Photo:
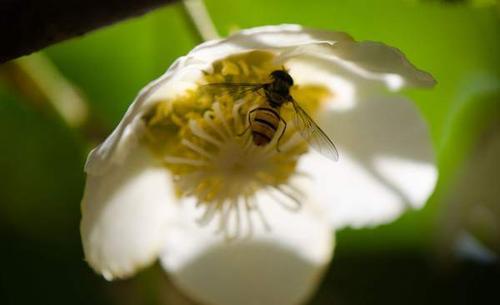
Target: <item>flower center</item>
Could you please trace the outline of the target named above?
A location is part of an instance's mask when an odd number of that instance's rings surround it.
[[[288,207],[299,208],[301,202],[300,191],[290,184],[290,179],[296,172],[296,166],[300,156],[307,151],[307,146],[295,129],[293,124],[278,124],[270,135],[269,142],[264,145],[256,145],[254,127],[251,123],[249,112],[266,104],[265,96],[256,92],[246,92],[244,87],[202,86],[187,91],[174,99],[161,101],[144,117],[146,124],[145,142],[173,175],[175,188],[179,197],[192,196],[197,202],[197,206],[204,209],[203,216],[198,220],[202,224],[207,224],[215,217],[219,217],[219,229],[228,239],[242,235],[241,211],[246,213],[247,234],[252,232],[252,214],[256,214],[266,229],[269,227],[255,199],[256,194],[262,191],[276,197],[276,201]],[[267,83],[271,72],[282,68],[272,64],[273,54],[269,52],[255,51],[226,58],[213,64],[211,73],[206,72],[200,84],[227,83]],[[312,114],[317,110],[320,102],[326,95],[326,89],[315,86],[306,86],[299,89],[292,88],[292,95],[307,98],[308,104],[303,106]],[[276,111],[284,121],[291,122],[291,107],[284,106]]]

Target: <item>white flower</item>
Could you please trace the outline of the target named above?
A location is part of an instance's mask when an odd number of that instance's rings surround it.
[[[409,207],[421,207],[433,190],[437,176],[431,144],[426,126],[412,103],[387,93],[408,86],[431,87],[436,83],[430,75],[413,67],[399,50],[374,42],[357,42],[345,33],[311,30],[294,25],[281,25],[244,30],[225,39],[203,43],[175,62],[166,73],[143,89],[112,134],[90,154],[86,165],[87,179],[82,205],[81,232],[86,261],[98,272],[108,279],[128,277],[158,258],[177,284],[195,299],[212,304],[298,304],[311,293],[333,254],[333,229],[349,226],[359,227],[391,221]],[[275,138],[268,146],[256,147],[248,136],[240,136],[249,108],[263,98],[257,94],[245,95],[207,92],[199,84],[215,82],[266,82],[271,71],[284,66],[296,82],[292,94],[335,142],[339,149],[340,162],[333,162],[314,152],[310,153],[292,125],[287,128],[277,152]],[[284,106],[281,114],[287,121],[292,111]],[[229,244],[224,239],[239,237]],[[289,212],[301,208],[299,214]],[[224,234],[213,234],[216,229]]]

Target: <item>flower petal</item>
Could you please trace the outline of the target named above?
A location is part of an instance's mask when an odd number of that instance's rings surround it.
[[[302,213],[291,213],[262,195],[257,202],[272,227],[272,232],[267,232],[260,228],[255,230],[252,238],[226,242],[209,227],[201,227],[193,224],[193,211],[185,211],[185,219],[179,219],[176,230],[169,232],[164,253],[161,258],[162,265],[171,275],[175,284],[195,300],[209,304],[227,305],[274,304],[298,304],[305,300],[314,290],[320,279],[322,272],[331,259],[333,245],[332,240],[333,234],[327,221],[320,211],[314,209],[313,203],[305,203]]]
[[[339,148],[340,158],[339,162],[333,163],[315,154],[306,157],[300,165],[303,170],[310,172],[316,179],[313,191],[323,198],[321,202],[326,204],[333,224],[337,228],[348,226],[358,227],[389,222],[400,215],[407,208],[420,208],[431,194],[437,181],[437,173],[431,140],[426,126],[413,104],[403,99],[395,97],[382,97],[370,100],[358,101],[356,107],[344,112],[328,111],[319,120],[320,124],[331,137]]]
[[[234,53],[245,52],[253,50],[270,50],[283,51],[287,49],[315,43],[320,43],[324,42],[331,43],[339,41],[354,41],[348,34],[342,32],[326,31],[310,29],[306,29],[299,25],[289,24],[282,25],[257,27],[240,31],[224,39],[209,41],[202,44],[193,49],[188,55],[189,56],[208,62],[220,59]]]
[[[393,91],[406,87],[432,87],[437,83],[429,73],[418,69],[409,62],[400,50],[380,43],[368,41],[360,42],[346,40],[334,42],[313,42],[299,46],[291,47],[286,51],[281,53],[277,60],[280,63],[286,64],[297,83],[324,83],[326,79],[316,76],[322,72],[328,75],[327,80],[331,78],[339,78],[363,88],[373,87],[377,84],[381,84]],[[297,63],[302,69],[296,69]]]
[[[369,90],[365,90],[378,81],[392,89],[397,89],[405,85],[424,86],[431,86],[436,82],[430,75],[417,69],[409,63],[399,51],[381,44],[370,42],[356,42],[346,33],[309,30],[296,25],[282,25],[257,28],[242,31],[225,39],[206,42],[192,50],[187,56],[179,58],[168,70],[165,74],[144,88],[130,107],[123,119],[110,137],[90,154],[86,166],[86,171],[94,176],[103,175],[123,163],[127,158],[128,151],[137,144],[137,131],[142,125],[142,115],[158,100],[172,97],[189,87],[194,86],[204,70],[209,69],[212,62],[235,53],[244,52],[256,49],[263,49],[273,51],[282,55],[278,58],[291,67],[292,76],[297,78],[297,83],[310,81],[329,82],[333,87],[334,94],[341,92],[341,87],[351,87],[343,93],[344,101],[351,101],[350,109]],[[402,166],[413,167],[412,158],[402,157],[403,164],[396,153],[396,158],[385,159],[380,156],[371,157],[369,170],[384,177],[389,181],[401,173]],[[427,188],[435,182],[430,177],[435,177],[433,163],[422,179],[429,182]],[[403,188],[404,194],[411,192],[416,188],[406,182],[403,187],[398,181],[394,183]],[[354,159],[364,156],[357,151],[366,147],[351,147],[343,146],[347,149],[354,148],[348,154],[355,154]],[[308,68],[307,73],[298,73],[297,62]],[[389,150],[400,144],[400,138],[384,143],[392,145]],[[411,200],[421,197],[431,191],[427,190],[412,195]],[[368,136],[362,139],[368,143],[372,139]],[[393,189],[397,197],[405,197]],[[346,128],[351,128],[351,122],[347,122]],[[366,122],[377,123],[369,118]],[[366,150],[365,159],[368,154],[372,151]],[[379,111],[378,116],[385,114]],[[359,115],[359,111],[353,113]]]
[[[435,79],[428,73],[418,69],[406,59],[405,55],[401,51],[396,48],[388,46],[382,43],[370,41],[363,41],[361,42],[341,42],[334,45],[334,51],[335,55],[344,60],[351,62],[365,70],[378,74],[395,75],[402,77],[406,84],[413,87],[433,87],[436,83]],[[401,87],[389,82],[388,84],[391,89],[398,89]]]
[[[293,47],[311,43],[343,41],[352,41],[351,37],[345,33],[304,29],[297,25],[280,25],[255,28],[239,32],[225,39],[210,41],[201,44],[184,57],[179,58],[166,72],[166,73],[143,88],[129,108],[122,120],[110,136],[99,146],[90,153],[85,168],[86,172],[96,175],[105,173],[113,164],[120,164],[126,158],[128,143],[134,141],[135,130],[140,124],[141,117],[157,100],[172,97],[186,89],[195,85],[197,79],[202,76],[202,71],[209,69],[212,62],[236,53],[249,51],[255,49],[264,49],[278,52]]]
[[[85,167],[85,172],[95,175],[101,175],[105,173],[114,165],[122,164],[126,158],[130,147],[136,145],[138,129],[143,128],[142,115],[150,109],[154,103],[153,96],[157,95],[159,90],[164,93],[165,97],[172,96],[181,92],[189,85],[194,83],[193,74],[199,74],[202,70],[199,66],[193,63],[189,64],[185,57],[181,57],[159,78],[151,82],[141,90],[133,102],[116,128],[106,140],[90,152]]]
[[[171,180],[165,170],[156,166],[148,152],[137,145],[128,155],[124,166],[115,166],[105,174],[97,176],[88,174],[82,204],[82,210],[81,233],[85,258],[95,271],[103,275],[106,279],[121,278],[130,276],[138,269],[153,262],[156,258],[163,244],[164,236],[169,216],[173,215],[172,208],[172,195],[169,188]]]

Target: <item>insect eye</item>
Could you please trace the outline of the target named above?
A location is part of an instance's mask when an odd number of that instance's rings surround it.
[[[292,86],[294,82],[291,76],[286,71],[282,70],[276,70],[271,73],[271,77],[276,80],[280,80],[287,83],[288,85]]]

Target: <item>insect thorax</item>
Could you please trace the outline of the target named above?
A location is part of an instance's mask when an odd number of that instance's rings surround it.
[[[274,107],[280,107],[284,103],[290,100],[290,88],[293,84],[293,80],[287,72],[283,70],[276,70],[271,73],[272,82],[268,84],[264,87],[265,93],[270,105]]]
[[[280,97],[272,97],[266,94],[267,98],[267,106],[273,108],[277,110],[279,110],[285,101],[285,100]]]

